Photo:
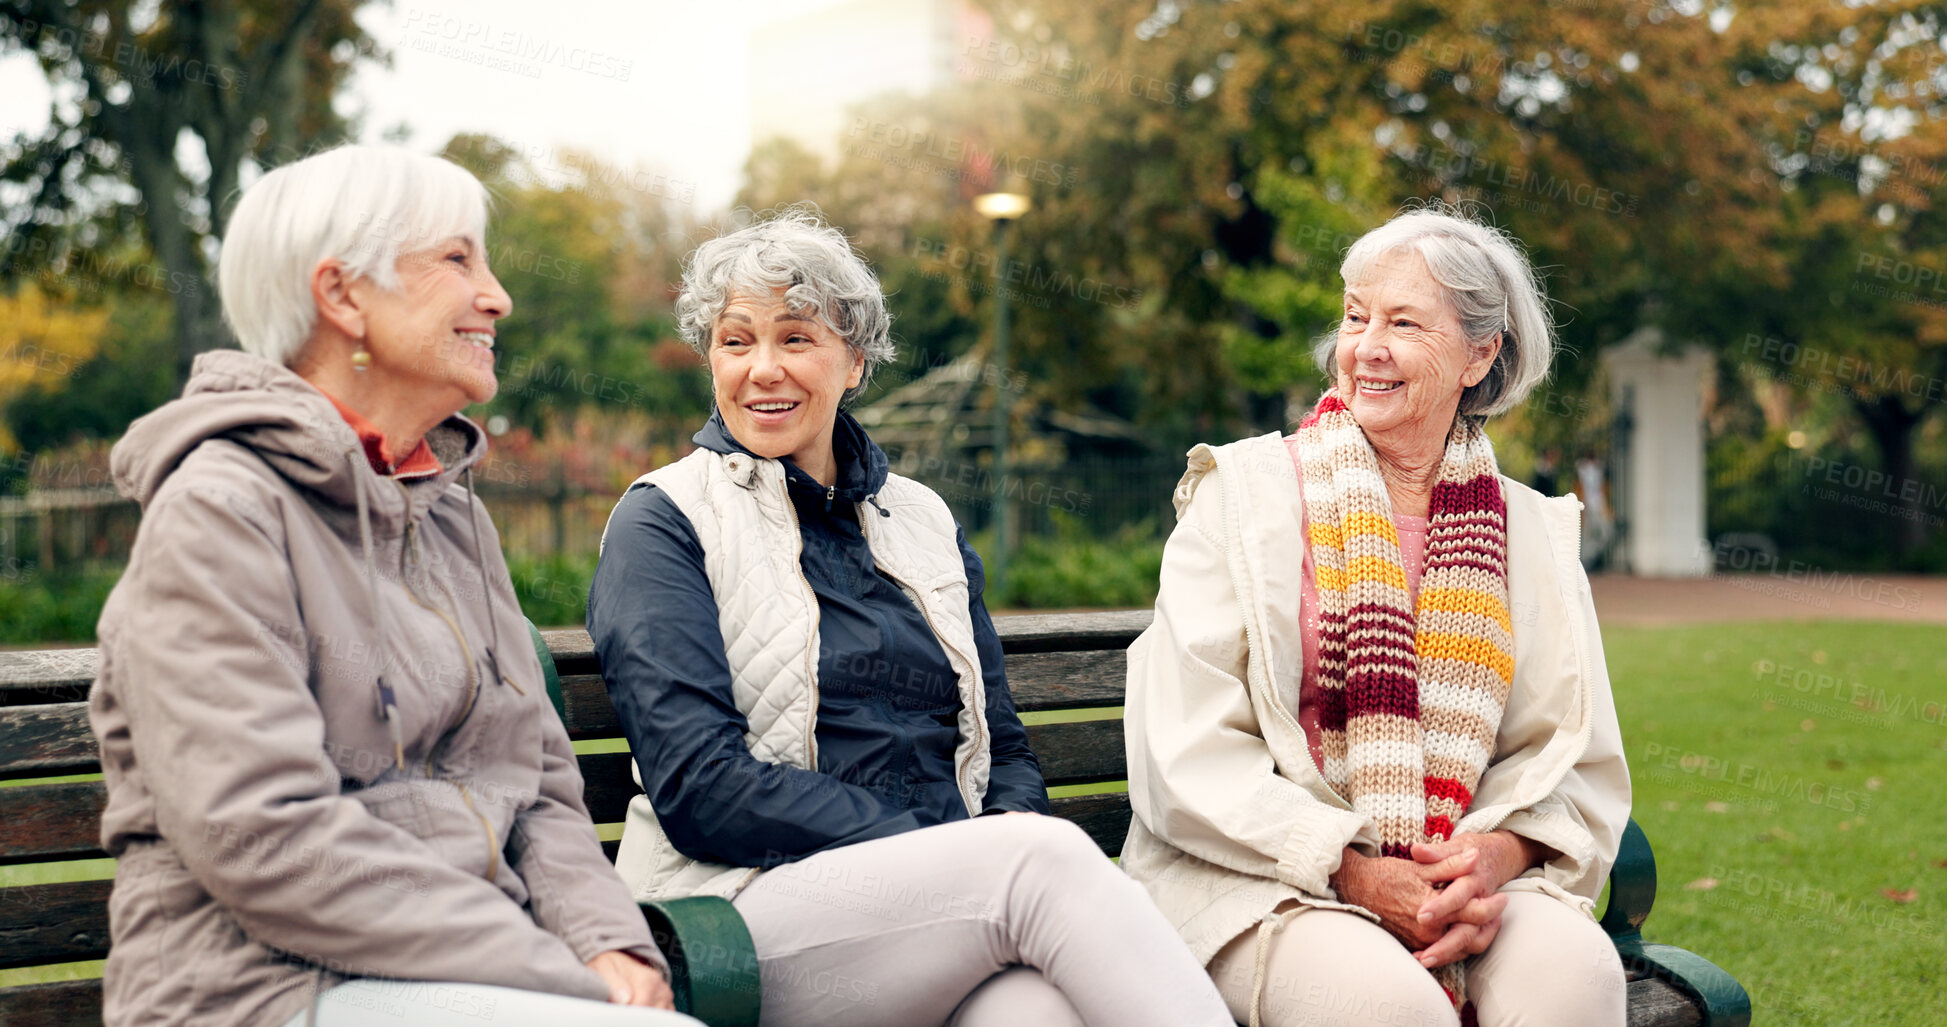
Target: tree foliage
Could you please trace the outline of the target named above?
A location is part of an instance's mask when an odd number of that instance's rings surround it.
[[[185,377],[193,355],[224,340],[209,286],[210,261],[247,168],[280,165],[346,135],[347,124],[331,103],[356,62],[374,52],[373,42],[352,17],[365,0],[184,0],[166,5],[111,0],[10,0],[0,11],[0,52],[34,53],[48,79],[52,99],[48,125],[37,137],[13,140],[5,153],[0,182],[14,185],[25,199],[3,213],[16,268],[30,272],[134,231],[171,276],[203,285],[172,294],[178,377]]]

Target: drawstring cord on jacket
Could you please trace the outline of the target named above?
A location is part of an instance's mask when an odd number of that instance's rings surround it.
[[[866,501],[876,509],[882,517],[891,517],[890,512],[880,505],[876,493],[866,496]]]
[[[1249,1027],[1261,1027],[1261,1004],[1272,940],[1300,910],[1275,911],[1263,919],[1258,925],[1255,949],[1255,963],[1250,1004]]]
[[[398,769],[404,770],[403,745],[403,730],[395,692],[384,680],[384,670],[388,648],[384,642],[383,621],[380,615],[378,577],[373,556],[369,506],[364,477],[358,464],[363,454],[349,450],[346,455],[351,467],[355,490],[361,547],[368,594],[368,604],[380,667],[376,680],[380,716],[387,724],[395,749],[395,758]]]
[[[504,677],[500,669],[497,656],[498,638],[498,619],[484,554],[483,542],[479,522],[479,515],[475,509],[479,504],[475,493],[472,468],[468,467],[464,473],[469,500],[469,519],[471,524],[475,556],[481,579],[486,602],[489,628],[489,644],[487,650],[487,662],[493,679],[514,688],[518,694],[527,694],[518,685]]]

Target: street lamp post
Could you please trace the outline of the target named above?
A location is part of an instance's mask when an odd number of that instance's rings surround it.
[[[995,395],[992,414],[993,474],[995,484],[992,515],[995,537],[993,552],[987,564],[987,595],[999,596],[1005,580],[1013,530],[1012,505],[1007,494],[1009,466],[1010,398],[1006,388],[1010,327],[1010,305],[1006,277],[1010,225],[1030,209],[1030,197],[1017,193],[998,192],[979,195],[974,201],[975,209],[994,224],[996,263],[994,346],[992,355],[993,373],[986,376],[994,383]]]

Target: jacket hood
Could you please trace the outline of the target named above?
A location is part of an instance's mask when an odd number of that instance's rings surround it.
[[[848,412],[838,411],[832,441],[838,474],[834,499],[856,504],[868,501],[883,489],[889,473],[889,460],[881,449],[871,440],[862,426]],[[713,410],[710,419],[691,439],[695,445],[721,454],[742,453],[760,459],[734,438],[723,421],[720,410]],[[812,493],[823,499],[827,488],[797,466],[787,456],[778,460],[785,467],[787,484],[794,490]]]
[[[348,507],[356,503],[355,473],[370,473],[357,434],[323,393],[290,369],[263,358],[233,349],[202,353],[196,359],[182,396],[135,421],[111,452],[111,466],[118,492],[146,506],[189,453],[207,439],[223,437],[250,448],[295,486],[315,492],[335,504]],[[443,487],[486,454],[486,434],[468,420],[455,414],[427,433],[427,441],[444,469],[435,479]]]

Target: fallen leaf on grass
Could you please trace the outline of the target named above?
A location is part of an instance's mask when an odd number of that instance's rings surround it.
[[[1718,886],[1719,880],[1713,877],[1704,877],[1689,882],[1684,885],[1684,891],[1705,891],[1712,890]]]
[[[1941,859],[1934,862],[1935,867],[1943,869],[1947,869],[1947,859]]]
[[[1898,890],[1889,888],[1883,890],[1882,894],[1894,903],[1901,904],[1911,903],[1917,899],[1917,889]]]
[[[1728,813],[1730,808],[1729,805],[1721,801],[1714,801],[1707,801],[1704,807],[1706,812],[1715,813]]]
[[[1884,783],[1881,778],[1876,776],[1868,778],[1865,784],[1865,788],[1870,791],[1878,791],[1883,787]]]

